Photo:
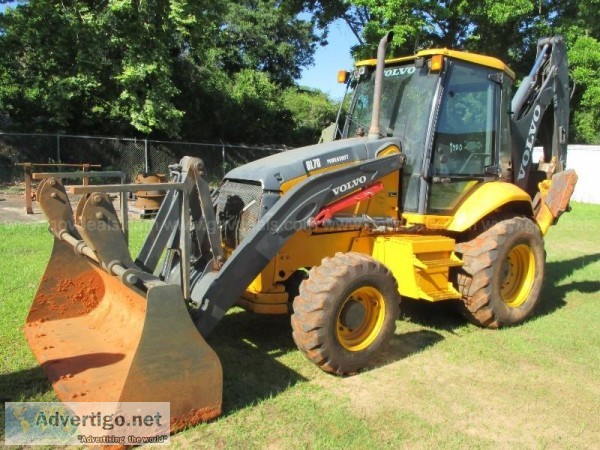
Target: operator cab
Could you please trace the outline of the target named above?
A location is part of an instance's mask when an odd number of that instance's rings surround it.
[[[510,177],[511,156],[510,129],[510,97],[514,74],[505,64],[494,58],[462,52],[446,50],[425,50],[413,56],[387,60],[383,76],[380,128],[382,136],[393,136],[400,139],[402,150],[407,159],[402,171],[402,192],[400,198],[401,210],[405,213],[451,216],[464,197],[484,181],[501,177]],[[375,72],[375,59],[358,62],[349,82],[354,93],[342,132],[342,138],[363,136],[368,128],[372,113]]]

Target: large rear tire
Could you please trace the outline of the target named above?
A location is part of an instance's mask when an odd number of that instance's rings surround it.
[[[500,221],[470,241],[457,245],[457,252],[462,255],[464,265],[458,275],[458,287],[463,296],[463,312],[467,319],[479,326],[493,328],[518,324],[527,319],[538,304],[543,282],[545,263],[544,245],[540,230],[534,222],[525,217],[515,217]]]
[[[321,265],[311,269],[308,279],[301,282],[299,294],[292,303],[294,311],[291,319],[294,340],[301,351],[307,358],[325,371],[341,375],[354,373],[365,367],[380,352],[387,346],[395,330],[395,323],[399,315],[400,298],[396,281],[388,269],[383,265],[369,256],[357,253],[338,253],[332,258],[324,258]]]

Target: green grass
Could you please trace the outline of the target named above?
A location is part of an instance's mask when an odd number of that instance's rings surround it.
[[[546,237],[547,265],[541,305],[533,318],[521,326],[495,331],[470,326],[447,304],[403,303],[403,321],[398,321],[396,334],[388,351],[377,360],[373,368],[354,377],[338,378],[322,373],[295,349],[287,317],[256,316],[236,309],[226,316],[207,341],[220,356],[224,370],[224,413],[218,420],[195,427],[172,437],[173,446],[181,448],[360,448],[595,448],[600,438],[600,239],[600,207],[576,203]],[[0,293],[0,398],[4,401],[52,401],[56,398],[29,350],[20,330],[50,253],[51,240],[44,225],[4,225],[0,227]],[[132,222],[132,246],[139,247],[149,222]]]

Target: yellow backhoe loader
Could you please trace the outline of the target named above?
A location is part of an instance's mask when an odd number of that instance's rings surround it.
[[[202,161],[188,156],[170,167],[170,183],[155,185],[77,186],[71,192],[83,196],[74,212],[59,178],[47,178],[37,192],[54,238],[54,248],[24,328],[27,339],[62,401],[171,401],[172,431],[221,414],[222,368],[217,355],[204,340],[232,306],[239,305],[258,314],[291,314],[292,335],[301,353],[328,373],[351,374],[363,369],[393,336],[401,297],[431,302],[457,300],[470,322],[492,328],[517,324],[529,317],[541,298],[545,259],[543,236],[567,208],[577,177],[566,165],[569,86],[565,46],[560,36],[539,40],[535,64],[513,97],[514,72],[502,62],[492,57],[443,49],[426,50],[407,57],[384,60],[390,34],[380,42],[377,60],[360,61],[349,78],[353,94],[350,110],[336,140],[281,153],[231,170],[216,191],[209,190]],[[119,217],[108,194],[160,189],[167,194],[138,256],[133,258],[128,250],[126,216]],[[534,162],[533,147],[537,143],[543,147],[542,157]]]

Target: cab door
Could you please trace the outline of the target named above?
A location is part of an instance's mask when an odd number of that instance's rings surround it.
[[[493,168],[498,166],[499,120],[499,108],[501,97],[501,85],[498,81],[498,70],[456,60],[447,60],[448,67],[436,123],[429,172],[429,194],[427,198],[427,214],[442,215],[451,215],[468,194],[493,173]]]

